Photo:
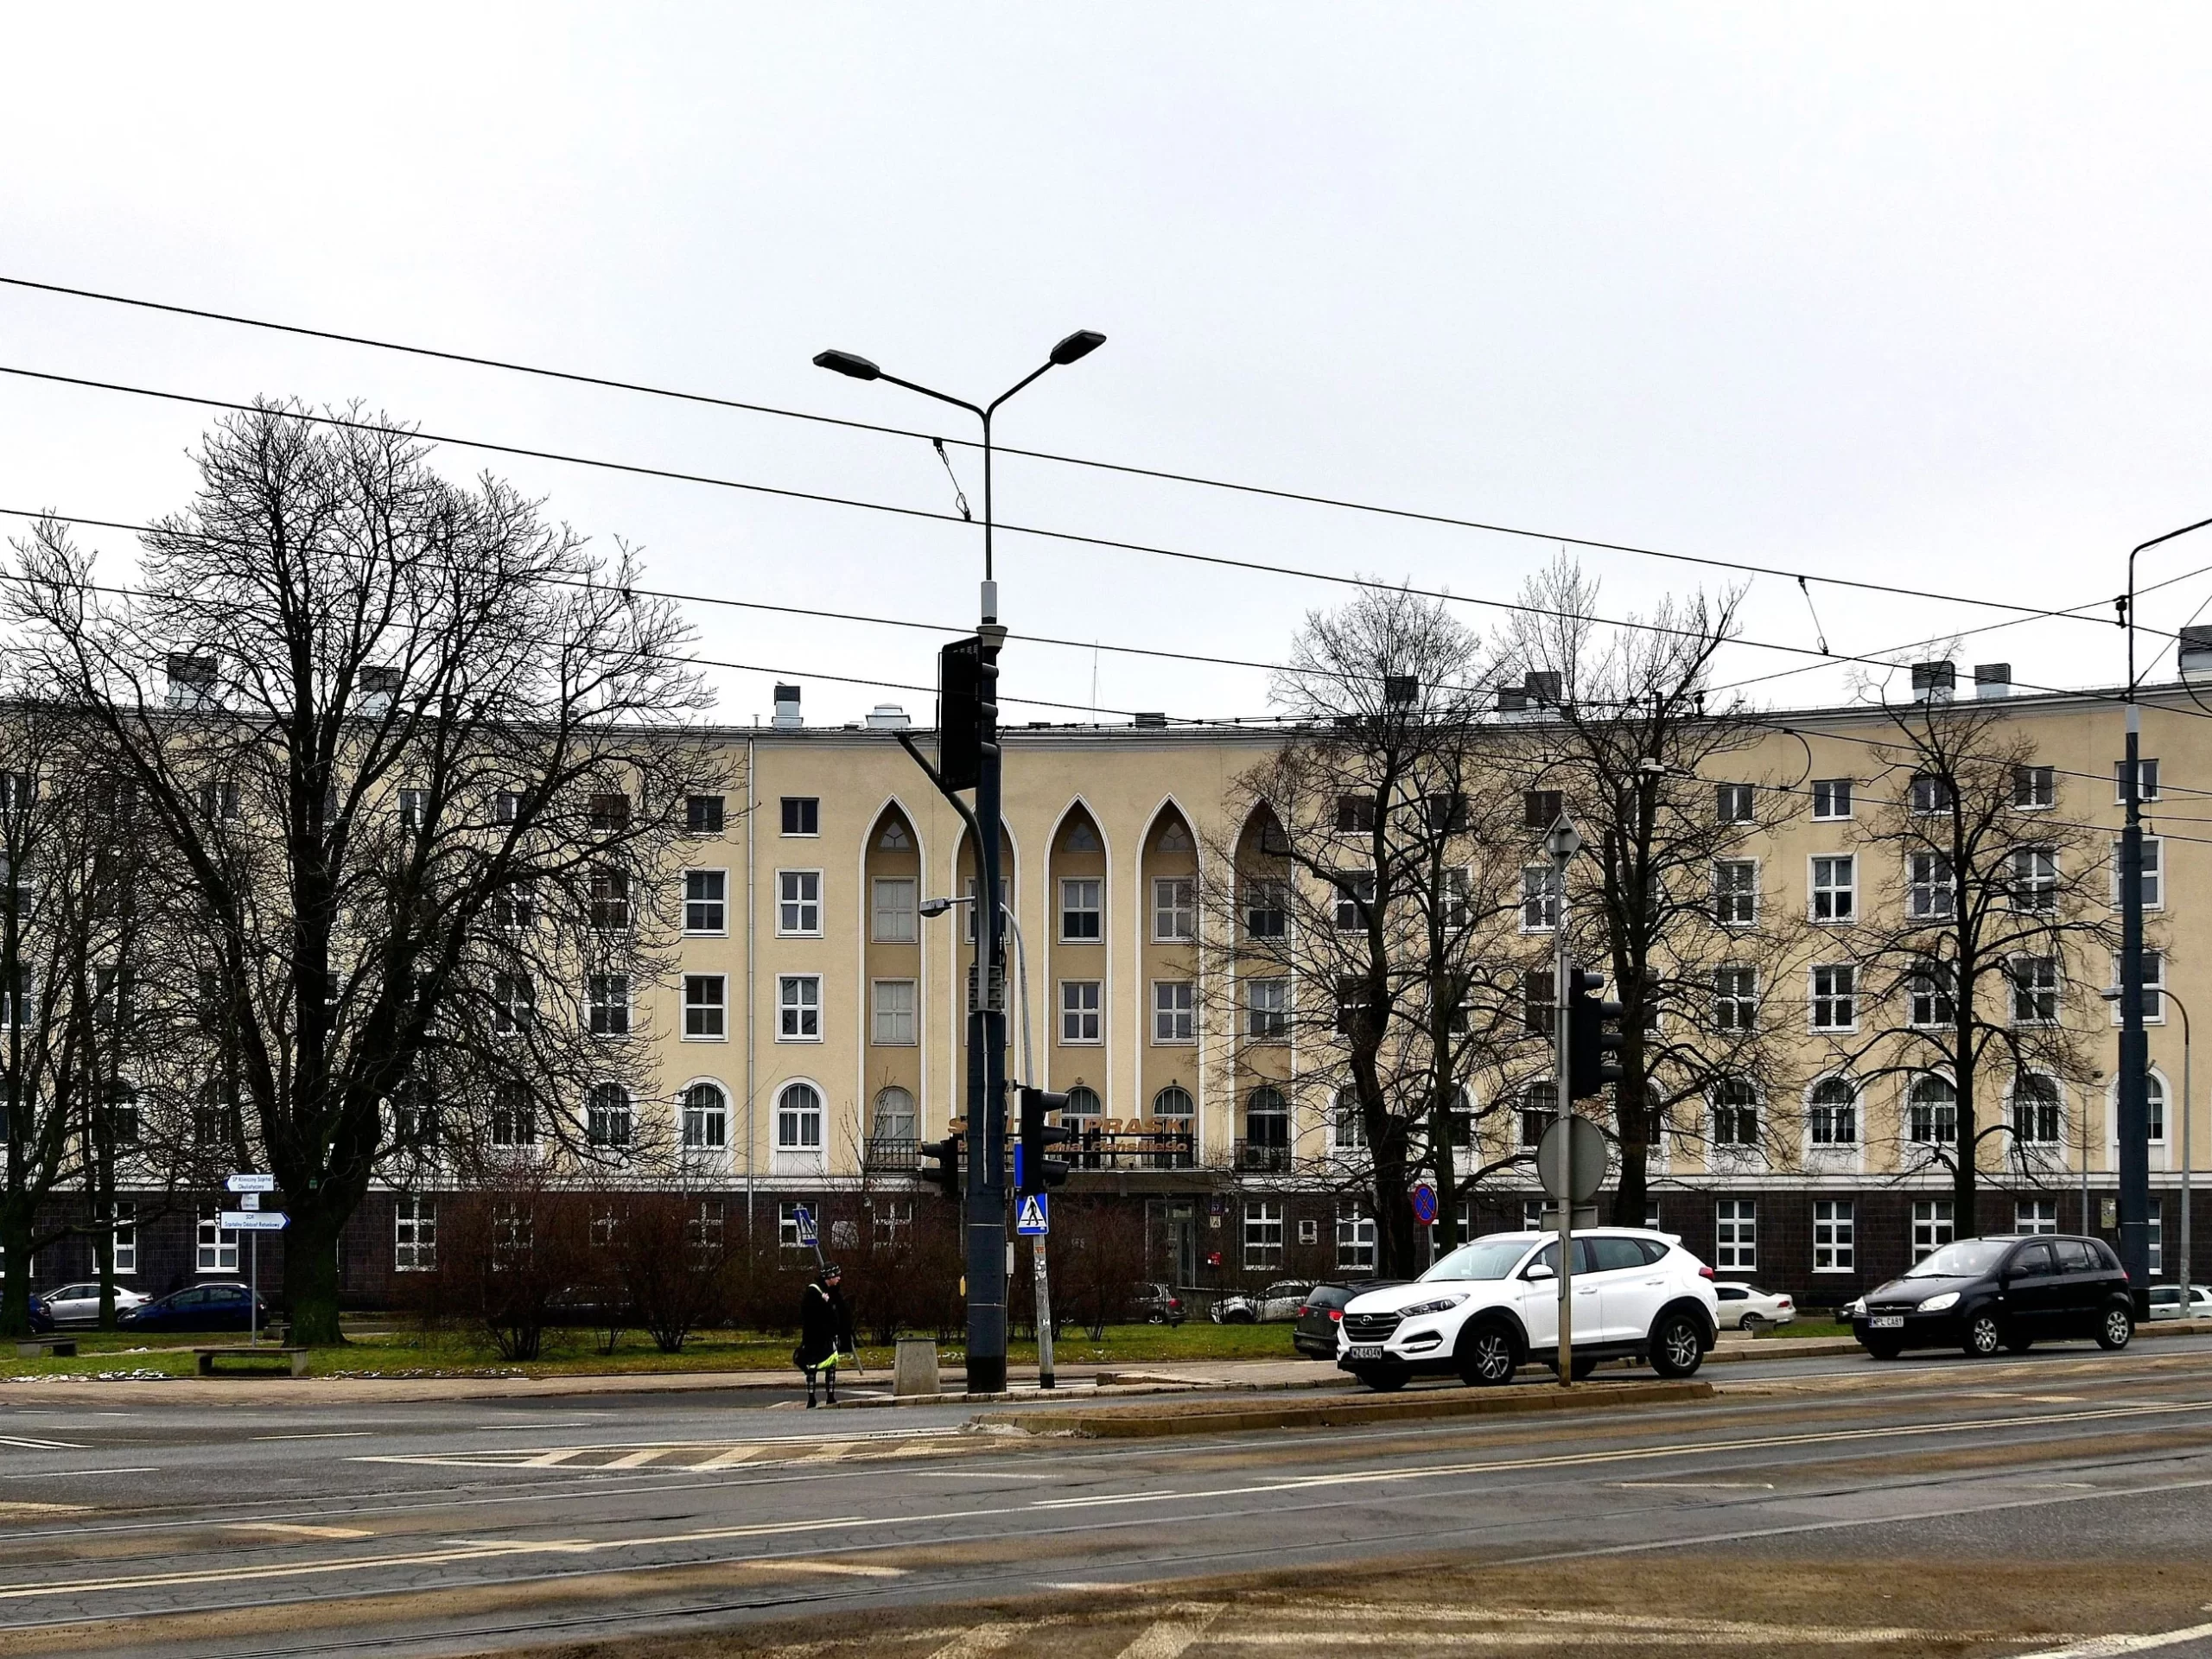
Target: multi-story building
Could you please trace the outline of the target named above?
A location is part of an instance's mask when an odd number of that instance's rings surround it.
[[[792,1206],[830,1189],[912,1182],[918,1148],[961,1116],[975,875],[961,823],[895,741],[896,709],[841,728],[800,724],[794,696],[778,724],[721,734],[742,755],[743,796],[698,805],[679,869],[684,925],[678,974],[640,996],[628,1039],[654,1046],[658,1103],[694,1162],[755,1228],[790,1227]],[[1176,726],[1141,719],[1132,726],[1030,724],[1005,732],[1005,900],[1020,933],[1008,994],[1019,1071],[1070,1096],[1071,1124],[1089,1135],[1073,1185],[1148,1207],[1160,1276],[1193,1285],[1362,1270],[1374,1262],[1373,1224],[1315,1170],[1344,1154],[1328,1105],[1274,1085],[1284,1059],[1255,1068],[1245,1052],[1267,1026],[1214,1013],[1198,891],[1211,849],[1238,845],[1236,781],[1285,740],[1272,723]],[[1740,855],[1758,912],[1803,921],[1802,985],[1762,987],[1762,1015],[1796,1033],[1800,1059],[1712,1109],[1758,1112],[1780,1128],[1698,1124],[1654,1146],[1651,1217],[1722,1271],[1789,1289],[1810,1304],[1841,1302],[1955,1233],[2112,1229],[2117,1163],[2112,1077],[2118,1018],[2096,982],[2030,985],[2031,1014],[2115,1039],[2087,1073],[2002,1088],[2005,1131],[1986,1141],[1979,1214],[1954,1215],[1948,1176],[1913,1147],[1942,1141],[1941,1087],[1902,1067],[1859,1080],[1823,1066],[1879,986],[1839,976],[1821,943],[1886,906],[1912,903],[1913,874],[1859,835],[1864,815],[1904,788],[1881,711],[1847,708],[1777,715],[1737,776],[1783,780],[1800,804],[1754,831]],[[2179,1010],[2212,995],[2212,966],[2194,954],[2192,892],[2212,866],[2196,803],[2212,800],[2212,735],[2188,687],[2146,690],[2142,697],[2157,994],[2152,998],[2153,1249],[2169,1278],[2180,1206],[2186,1024]],[[2110,693],[2010,696],[2002,719],[2033,741],[2036,772],[2016,803],[2030,842],[2036,814],[2088,829],[2105,862],[2121,823],[2115,780],[2123,713]],[[372,1299],[419,1258],[435,1193],[377,1196],[356,1224],[346,1265],[353,1293]],[[167,1244],[134,1238],[124,1258],[156,1290],[194,1274],[236,1271],[237,1244],[205,1217]],[[1522,1224],[1536,1205],[1533,1179],[1516,1170],[1484,1181],[1465,1217],[1476,1230]],[[38,1275],[48,1283],[83,1269],[56,1251]]]

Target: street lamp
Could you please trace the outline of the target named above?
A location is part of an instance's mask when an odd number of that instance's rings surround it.
[[[2212,524],[2208,518],[2141,543],[2129,552],[2121,620],[2126,633],[2126,735],[2122,787],[2125,817],[2120,861],[2122,937],[2119,1000],[2122,1025],[2119,1052],[2119,1211],[2121,1260],[2133,1286],[2136,1317],[2147,1319],[2149,1174],[2148,1123],[2148,1043],[2144,1024],[2142,850],[2139,764],[2139,708],[2136,697],[2136,563],[2141,552]]]
[[[2193,1155],[2190,1111],[2192,1097],[2190,1017],[2185,1003],[2177,995],[2162,987],[2161,995],[2181,1010],[2183,1031],[2183,1074],[2179,1103],[2183,1169],[2177,1282],[2182,1285],[2182,1305],[2184,1316],[2188,1313],[2193,1269],[2191,1249],[2191,1209],[2193,1179]],[[2109,1002],[2120,1001],[2123,994],[2119,988],[2108,988],[2101,992],[2101,998]],[[2088,1226],[2085,1210],[2084,1230]]]
[[[970,1055],[966,1096],[970,1147],[967,1217],[968,1392],[1002,1392],[1006,1376],[1006,1063],[1005,1013],[989,1007],[988,987],[1004,979],[1001,906],[995,903],[981,907],[978,946],[979,1007],[969,1015]],[[975,672],[980,716],[973,810],[933,771],[931,779],[973,827],[977,842],[978,890],[995,896],[999,893],[1002,818],[1002,765],[996,726],[998,656],[1007,633],[999,616],[995,579],[993,421],[1001,406],[1051,370],[1081,360],[1105,341],[1103,334],[1081,329],[1058,341],[1044,363],[985,405],[980,405],[887,372],[871,360],[841,350],[824,351],[813,358],[816,365],[861,381],[881,380],[974,414],[982,423],[983,461],[983,567]]]

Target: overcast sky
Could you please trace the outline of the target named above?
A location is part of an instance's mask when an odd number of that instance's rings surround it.
[[[1610,541],[2030,604],[2076,606],[2116,592],[2131,544],[2211,512],[2212,264],[2212,11],[2202,6],[1146,5],[7,7],[0,44],[0,272],[963,435],[964,416],[809,365],[830,345],[980,401],[1014,382],[1071,328],[1103,330],[1107,346],[1026,391],[1000,420],[1005,442]],[[0,364],[223,398],[358,399],[437,432],[949,512],[953,488],[925,442],[573,387],[0,288]],[[692,593],[963,625],[974,618],[980,536],[958,525],[454,448],[442,466],[505,472],[593,537],[640,543],[655,582]],[[1553,543],[1010,461],[998,497],[1006,520],[1297,569],[1407,578],[1473,598],[1510,599]],[[1017,631],[1267,660],[1338,588],[1009,534],[999,550],[1003,614]],[[0,505],[131,521],[182,504],[205,410],[0,376]],[[926,695],[821,679],[830,673],[927,683],[937,638],[923,632],[694,607],[702,652],[804,680],[810,720],[849,720],[887,700],[928,718]],[[1265,674],[1027,644],[1009,652],[1009,692],[1185,716],[1263,713]],[[2024,683],[2109,684],[2121,673],[2116,629],[2042,621],[1967,639],[1961,663],[2009,659]],[[1814,585],[1811,601],[1835,651],[1875,654],[2002,614]],[[1592,552],[1609,613],[1729,574]],[[1745,613],[1751,638],[1803,649],[1817,634],[1795,582],[1759,577]],[[715,670],[726,719],[766,714],[772,673]],[[1827,666],[1755,688],[1770,705],[1838,699],[1845,675]],[[2212,574],[2155,594],[2145,620],[2177,627],[2212,595]],[[2212,564],[2210,532],[2146,556],[2146,581]],[[1744,645],[1722,664],[1726,680],[1802,668],[1808,659]],[[125,572],[129,537],[90,537]],[[979,507],[973,454],[951,452]]]

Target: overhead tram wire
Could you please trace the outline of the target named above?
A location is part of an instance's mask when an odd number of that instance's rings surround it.
[[[995,448],[1001,454],[1387,518],[1758,575],[1874,593],[2012,611],[2031,619],[2097,620],[2007,601],[1944,593],[1599,539],[1091,458],[999,444]],[[705,406],[927,442],[942,455],[946,444],[980,448],[975,440],[565,370],[9,276],[0,275],[0,285],[205,321]]]
[[[504,443],[291,409],[271,410],[270,407],[1,365],[0,373],[44,382],[242,413],[278,413],[283,419],[649,478],[854,508],[938,523],[965,524],[954,515],[923,509]],[[1224,569],[1312,581],[1371,592],[1400,592],[1445,602],[1694,639],[1706,637],[1694,630],[1635,620],[1569,614],[1552,608],[1433,589],[1055,530],[1001,523],[1000,531],[1080,545],[1134,552]],[[1834,663],[1895,668],[1893,661],[1847,653],[1822,652],[1810,646],[1751,639],[1739,634],[1724,643]],[[2116,694],[2082,693],[2068,688],[2014,681],[2028,690],[2125,701]],[[2162,634],[2164,631],[2144,627],[2140,632]]]

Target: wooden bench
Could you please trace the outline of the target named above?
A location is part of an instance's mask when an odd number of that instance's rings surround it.
[[[75,1357],[78,1352],[77,1340],[73,1338],[47,1337],[16,1339],[15,1346],[16,1358],[36,1359],[43,1357]]]
[[[198,1375],[207,1377],[218,1375],[216,1362],[219,1358],[257,1359],[287,1363],[292,1376],[302,1376],[307,1374],[309,1351],[304,1348],[274,1346],[226,1345],[194,1348]]]

